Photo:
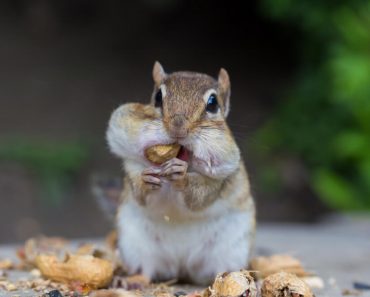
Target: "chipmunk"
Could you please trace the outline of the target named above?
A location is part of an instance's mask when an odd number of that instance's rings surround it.
[[[255,208],[246,171],[238,147],[226,122],[230,107],[230,81],[227,71],[221,68],[217,80],[205,74],[190,72],[176,72],[167,74],[159,62],[155,62],[153,69],[154,90],[149,104],[127,103],[117,108],[111,116],[106,136],[111,151],[123,160],[124,175],[122,198],[116,218],[118,234],[118,247],[124,264],[130,274],[141,273],[155,281],[174,279],[188,280],[196,284],[209,284],[219,272],[238,270],[247,266],[255,230]],[[182,146],[177,156],[160,165],[153,164],[145,157],[145,149],[155,145],[174,143]]]

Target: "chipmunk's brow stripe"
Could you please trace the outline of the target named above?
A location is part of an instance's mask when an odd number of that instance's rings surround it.
[[[164,98],[167,94],[167,89],[165,85],[166,84],[161,84],[160,87],[161,93],[162,91],[162,97]]]

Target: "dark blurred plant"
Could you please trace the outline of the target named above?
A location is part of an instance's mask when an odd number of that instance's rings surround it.
[[[292,154],[304,161],[309,171],[310,180],[316,193],[326,204],[335,209],[346,210],[370,209],[370,0],[358,1],[278,0],[262,0],[262,11],[270,17],[278,20],[288,26],[299,28],[302,38],[300,42],[302,48],[300,65],[295,84],[287,93],[286,97],[278,107],[276,114],[258,133],[259,145],[270,148],[265,151],[264,158],[270,157],[276,159],[276,155]]]
[[[66,190],[72,180],[73,175],[79,171],[86,160],[88,155],[86,147],[78,143],[60,143],[31,140],[9,140],[0,142],[0,161],[10,161],[15,162],[29,169],[34,173],[41,183],[42,191],[43,189],[42,197],[47,204],[56,206],[60,204],[62,195]]]

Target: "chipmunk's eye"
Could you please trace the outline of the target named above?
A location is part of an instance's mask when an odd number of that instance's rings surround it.
[[[208,99],[206,107],[206,111],[212,113],[216,113],[218,110],[219,106],[217,100],[217,98],[215,94],[211,94]]]
[[[155,107],[160,107],[161,109],[162,105],[162,93],[161,89],[159,89],[156,94],[155,97]]]

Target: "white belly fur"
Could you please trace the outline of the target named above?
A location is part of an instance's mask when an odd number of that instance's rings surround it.
[[[149,218],[146,208],[140,206],[134,201],[130,200],[121,205],[117,218],[119,237],[119,248],[124,264],[131,274],[140,272],[152,279],[166,280],[171,279],[186,278],[198,284],[209,284],[217,273],[222,272],[236,270],[246,267],[248,260],[251,242],[251,233],[254,227],[253,212],[232,209],[228,209],[223,201],[217,201],[203,214],[205,218],[201,219],[202,213],[197,214],[198,219],[187,221],[178,221]],[[214,215],[209,214],[210,208]]]

